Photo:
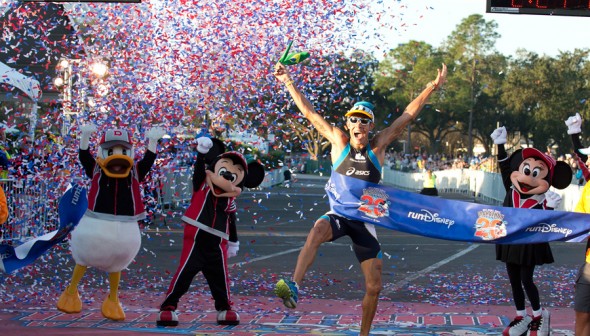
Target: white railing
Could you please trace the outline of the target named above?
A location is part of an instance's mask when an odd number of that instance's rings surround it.
[[[442,192],[458,192],[473,196],[473,200],[483,203],[495,205],[501,205],[505,195],[505,191],[500,174],[466,169],[454,169],[450,170],[435,171],[437,189]],[[383,183],[401,189],[413,191],[418,191],[422,188],[424,175],[421,173],[408,173],[385,168],[383,174]],[[583,187],[573,184],[562,190],[551,188],[562,197],[561,205],[556,209],[567,211],[573,211],[579,199]]]
[[[193,167],[191,166],[178,168],[168,172],[161,180],[159,198],[158,202],[162,205],[174,207],[182,206],[184,203],[189,202],[192,196],[192,179]],[[258,189],[265,189],[282,183],[284,179],[283,172],[286,168],[274,169],[265,172],[265,177]]]

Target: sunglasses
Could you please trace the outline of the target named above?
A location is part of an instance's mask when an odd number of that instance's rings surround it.
[[[372,120],[367,118],[351,117],[348,118],[348,119],[351,123],[355,124],[360,121],[361,124],[366,125],[372,122]]]

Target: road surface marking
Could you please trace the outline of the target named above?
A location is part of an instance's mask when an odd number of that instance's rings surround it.
[[[240,266],[259,261],[287,254],[300,251],[301,250],[303,246],[302,247],[291,249],[276,253],[256,258],[248,259],[250,260],[235,263],[228,265],[231,267],[235,265],[236,265]]]
[[[453,260],[458,258],[466,254],[480,246],[476,244],[472,244],[467,248],[426,268],[420,271],[419,271],[412,275],[405,278],[400,281],[396,282],[392,289],[388,289],[383,291],[383,295],[389,294],[390,292],[398,290],[405,285],[430,272],[448,263]]]

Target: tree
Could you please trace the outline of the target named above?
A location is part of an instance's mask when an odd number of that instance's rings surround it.
[[[579,111],[583,115],[589,115],[586,100],[590,93],[586,78],[588,74],[588,51],[577,50],[572,53],[561,53],[558,58],[552,58],[548,56],[540,56],[535,53],[521,52],[518,58],[512,62],[510,69],[502,88],[502,100],[510,114],[509,122],[511,131],[519,131],[521,136],[527,144],[543,150],[547,147],[557,146],[564,153],[570,152],[571,141],[567,135],[565,126],[562,121]]]
[[[409,43],[400,45],[396,48],[391,50],[381,63],[375,76],[375,90],[395,107],[395,112],[389,114],[389,118],[382,122],[389,123],[403,112],[399,107],[406,106],[423,91],[425,84],[430,80],[442,63],[442,57],[429,44],[419,41],[410,41]],[[450,116],[445,113],[439,113],[441,109],[428,105],[421,114],[418,122],[408,125],[406,153],[410,153],[411,147],[411,138],[412,128],[427,137],[432,151],[436,151],[441,139],[450,128]]]
[[[565,120],[569,116],[579,112],[587,115],[588,108],[585,102],[590,93],[584,71],[587,67],[588,59],[588,51],[574,50],[576,51],[562,53],[556,58],[549,58],[545,68],[536,67],[540,76],[535,84],[538,91],[538,109],[534,115],[535,129],[533,133],[534,142],[538,146],[557,147],[561,153],[571,152],[571,139],[567,134],[564,122],[555,122]]]
[[[453,79],[463,83],[468,89],[468,100],[469,104],[467,113],[468,117],[468,150],[467,157],[473,157],[473,140],[474,136],[473,121],[474,110],[482,91],[481,72],[483,65],[484,57],[493,51],[496,39],[501,36],[496,32],[497,24],[493,21],[486,21],[481,14],[473,14],[463,20],[451,34],[442,46],[455,66],[452,69],[449,81]]]
[[[505,56],[495,53],[483,57],[483,64],[479,71],[479,81],[481,85],[481,89],[478,94],[474,107],[473,120],[473,128],[477,130],[473,135],[474,138],[480,141],[483,145],[486,153],[491,153],[491,149],[494,148],[490,135],[499,124],[505,125],[507,119],[506,110],[501,100],[502,86],[506,75],[505,70],[508,64],[508,60]]]

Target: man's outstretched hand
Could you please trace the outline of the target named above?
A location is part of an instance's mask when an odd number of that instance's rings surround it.
[[[438,73],[437,77],[433,82],[436,88],[440,89],[444,84],[446,80],[447,72],[447,66],[443,63],[441,69],[437,69]]]
[[[292,80],[286,66],[279,62],[278,61],[275,65],[275,72],[273,73],[276,78],[283,83],[287,83]]]

